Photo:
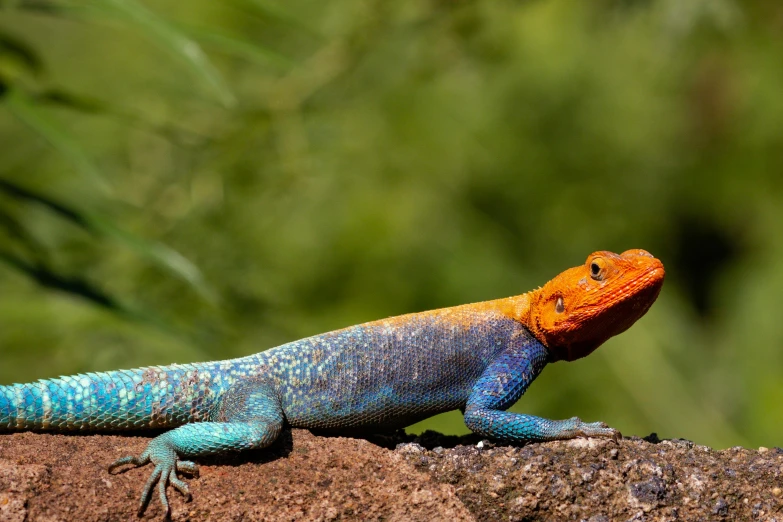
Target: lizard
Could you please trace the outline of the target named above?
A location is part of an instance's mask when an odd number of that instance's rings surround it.
[[[443,411],[462,410],[467,428],[480,435],[510,443],[589,437],[621,438],[620,433],[602,422],[584,422],[577,417],[559,421],[505,410],[519,399],[548,363],[583,358],[613,336],[624,331],[646,313],[661,291],[665,273],[662,262],[646,251],[637,249],[617,254],[603,250],[589,255],[585,263],[564,271],[539,288],[517,296],[399,316],[366,323],[299,340],[252,355],[229,360],[80,374],[0,387],[0,432],[27,430],[83,432],[154,429],[171,429],[151,439],[142,455],[122,457],[108,467],[110,473],[152,463],[153,471],[143,487],[137,515],[144,515],[156,488],[167,519],[171,513],[167,492],[169,484],[190,500],[189,487],[178,473],[197,475],[198,465],[191,460],[208,455],[266,447],[274,441],[285,426],[338,432],[402,428]]]

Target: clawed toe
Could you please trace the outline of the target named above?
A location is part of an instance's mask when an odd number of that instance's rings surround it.
[[[184,496],[186,501],[189,502],[192,500],[192,496],[190,492],[187,484],[176,476],[176,472],[172,471],[169,475],[169,483],[176,489]]]
[[[187,473],[195,477],[199,477],[199,469],[197,464],[191,461],[177,461],[176,466],[177,471]]]
[[[143,489],[137,514],[140,518],[146,510],[150,502],[152,493],[152,489],[159,480],[162,474],[162,470],[160,465],[157,465],[148,479]],[[168,508],[168,502],[164,501],[164,508]],[[165,489],[161,500],[166,500],[165,493]]]
[[[170,518],[171,512],[170,505],[166,490],[169,484],[182,494],[187,502],[192,501],[192,496],[186,483],[177,476],[177,470],[180,469],[190,472],[197,473],[197,466],[193,463],[188,462],[182,463],[174,463],[165,462],[156,465],[155,469],[147,481],[143,489],[137,515],[142,516],[148,507],[152,497],[153,488],[157,487],[158,496],[164,510],[166,519]],[[179,464],[185,464],[183,467]]]
[[[147,464],[150,460],[148,456],[142,455],[141,457],[129,456],[121,458],[117,460],[108,466],[108,472],[112,473],[118,468],[126,465],[130,465],[133,467],[139,467]],[[125,470],[121,470],[120,472],[127,471]]]
[[[578,429],[580,436],[591,437],[597,437],[610,438],[617,444],[622,438],[621,433],[617,430],[610,427],[605,422],[594,422],[592,423],[582,423]]]

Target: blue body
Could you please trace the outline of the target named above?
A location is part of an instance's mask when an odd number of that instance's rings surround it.
[[[558,421],[504,411],[519,398],[551,358],[548,350],[521,323],[488,307],[467,305],[369,323],[293,342],[255,355],[231,360],[78,375],[0,387],[0,432],[30,429],[62,431],[95,431],[164,428],[174,428],[152,440],[141,457],[126,457],[114,463],[109,469],[126,464],[142,465],[151,461],[156,467],[143,492],[140,513],[145,509],[155,482],[164,508],[169,509],[164,487],[169,483],[186,494],[188,486],[177,477],[177,471],[194,470],[196,465],[179,458],[264,447],[276,439],[284,425],[330,430],[381,429],[401,427],[438,413],[456,409],[464,411],[466,425],[476,433],[511,442],[568,438],[580,435],[615,436],[616,432],[601,423],[584,423],[576,418]]]
[[[23,429],[73,430],[93,431],[175,427],[194,422],[229,420],[240,414],[251,414],[248,396],[271,404],[263,409],[278,409],[288,423],[296,427],[329,429],[402,427],[440,412],[464,408],[474,389],[487,368],[505,352],[525,352],[531,356],[509,364],[508,371],[526,376],[526,382],[531,381],[543,366],[547,351],[521,324],[507,317],[464,310],[459,315],[413,314],[404,323],[398,319],[365,324],[300,340],[248,357],[224,361],[85,374],[0,387],[0,431]],[[525,390],[518,390],[511,403]]]

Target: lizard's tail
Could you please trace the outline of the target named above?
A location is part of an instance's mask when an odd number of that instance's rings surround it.
[[[30,429],[66,431],[110,431],[174,426],[193,421],[210,409],[208,404],[210,392],[196,368],[190,365],[167,366],[74,375],[23,384],[0,386],[0,432]]]

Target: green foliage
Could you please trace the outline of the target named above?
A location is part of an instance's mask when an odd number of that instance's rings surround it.
[[[783,233],[783,132],[782,8],[775,2],[740,3],[731,0],[554,2],[340,1],[336,2],[233,0],[225,2],[59,1],[21,0],[0,5],[0,383],[81,371],[231,357],[263,350],[293,339],[384,316],[522,293],[600,249],[646,248],[665,261],[668,277],[660,300],[640,323],[583,361],[549,367],[515,409],[547,416],[603,420],[629,434],[684,437],[716,446],[781,444],[783,385]],[[465,430],[458,416],[448,415],[426,425],[448,431]]]

